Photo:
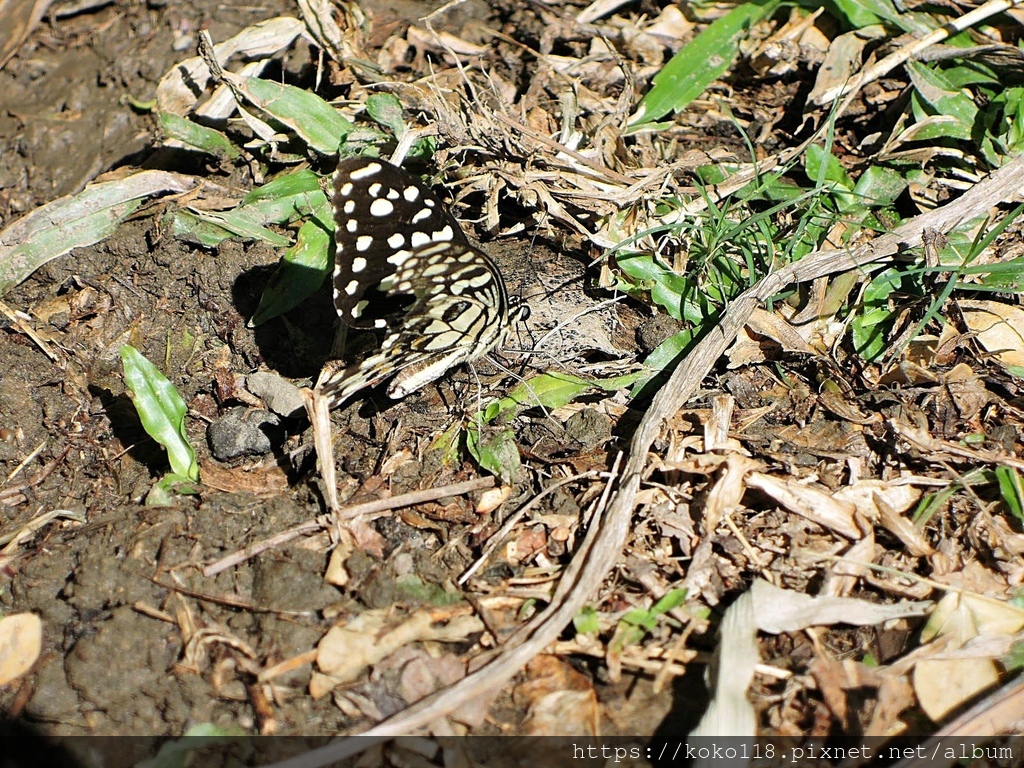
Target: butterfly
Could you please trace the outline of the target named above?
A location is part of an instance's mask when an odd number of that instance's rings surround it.
[[[471,244],[456,221],[433,191],[418,178],[379,158],[355,157],[340,160],[333,177],[332,201],[335,224],[334,304],[342,323],[349,327],[384,331],[379,349],[358,363],[327,375],[318,385],[319,393],[334,407],[358,391],[394,377],[387,390],[390,397],[398,399],[434,381],[456,366],[474,361],[501,344],[514,321],[526,315],[525,307],[513,306],[499,268],[486,253]]]

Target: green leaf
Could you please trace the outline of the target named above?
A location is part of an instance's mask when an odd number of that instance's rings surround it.
[[[631,399],[644,396],[652,379],[676,365],[696,340],[696,329],[685,329],[677,332],[660,343],[643,362],[644,374],[634,386],[630,394]]]
[[[173,473],[194,481],[198,480],[198,467],[195,453],[186,436],[184,418],[187,411],[186,405],[172,384],[155,366],[133,347],[126,345],[120,349],[123,364],[126,387],[134,403],[145,431],[167,450],[170,465]]]
[[[204,247],[211,248],[232,237],[234,233],[220,225],[200,218],[194,213],[188,210],[178,210],[165,216],[162,220],[164,230],[169,232],[175,239]]]
[[[573,624],[575,629],[578,634],[594,634],[598,633],[600,629],[599,616],[596,610],[591,606],[585,606],[580,611],[573,619]]]
[[[234,159],[240,156],[240,151],[224,134],[214,129],[199,124],[182,116],[169,112],[161,112],[159,116],[161,126],[166,138],[179,142],[187,148],[201,151],[223,159]]]
[[[911,103],[916,120],[927,125],[913,134],[915,140],[925,140],[937,138],[948,138],[969,140],[978,114],[978,107],[966,92],[950,83],[939,69],[918,62],[908,61],[906,67],[915,89]]]
[[[401,137],[406,131],[402,104],[394,95],[387,93],[380,93],[369,96],[366,103],[367,112],[371,118],[381,125],[391,130],[396,137]]]
[[[327,197],[320,188],[319,177],[307,168],[300,171],[284,174],[248,193],[239,205],[229,211],[217,212],[182,210],[171,215],[168,227],[174,237],[206,247],[214,247],[227,238],[238,237],[248,240],[261,240],[277,247],[293,245],[288,238],[266,228],[267,224],[284,224],[306,217],[313,217],[326,232],[333,231],[333,217]]]
[[[261,297],[259,305],[250,321],[250,326],[254,327],[295,307],[318,290],[331,270],[332,235],[316,220],[308,220],[301,226],[295,244],[286,251],[278,268],[268,282]]]
[[[1024,523],[1024,491],[1019,473],[1014,468],[1006,466],[997,466],[995,472],[1002,498],[1011,514],[1020,521]]]
[[[307,90],[254,77],[235,78],[236,86],[250,102],[289,128],[309,146],[321,154],[332,155],[337,153],[342,139],[354,126],[325,100]]]
[[[511,429],[505,428],[484,436],[479,426],[473,423],[466,431],[467,448],[476,461],[486,470],[499,477],[506,484],[511,482],[519,468],[521,461],[514,434]]]
[[[245,209],[240,207],[234,210],[221,212],[197,211],[191,211],[191,215],[201,222],[219,227],[227,231],[233,236],[237,236],[247,240],[262,241],[274,246],[283,247],[291,245],[290,239],[271,230],[259,223],[258,211]]]
[[[688,276],[677,274],[658,262],[652,254],[641,252],[615,254],[616,265],[629,277],[638,282],[634,288],[649,291],[653,302],[664,309],[671,317],[699,325],[717,313],[707,296],[700,292],[694,280]],[[625,284],[618,287],[628,291],[629,286]]]
[[[304,169],[282,175],[249,192],[239,206],[253,222],[264,225],[272,223],[283,224],[311,214],[316,215],[329,230],[333,225],[333,218],[327,198],[320,186],[320,177],[310,170]]]
[[[539,407],[554,409],[564,406],[579,396],[594,389],[601,389],[605,391],[615,391],[635,383],[643,374],[643,371],[602,380],[589,380],[569,374],[549,372],[532,377],[520,383],[505,397],[490,403],[484,411],[484,420],[490,422],[503,413],[513,412],[521,406],[528,408]]]
[[[653,86],[643,99],[637,111],[630,119],[631,130],[635,130],[670,113],[680,111],[700,95],[731,66],[739,50],[739,46],[751,26],[773,13],[780,4],[780,0],[754,0],[738,6],[715,21],[677,52],[653,80]]]
[[[833,0],[836,11],[856,30],[883,22],[890,26],[908,33],[924,35],[936,28],[938,24],[925,13],[900,13],[894,4],[885,0]]]
[[[804,158],[805,169],[808,177],[815,181],[820,180],[831,183],[846,190],[853,190],[854,183],[838,159],[832,153],[826,153],[825,148],[820,145],[812,144],[807,148]]]
[[[893,169],[876,165],[871,165],[861,174],[853,188],[854,195],[863,202],[873,208],[891,206],[907,187],[908,183],[905,177]]]
[[[894,269],[887,269],[875,277],[865,290],[862,310],[855,316],[851,324],[851,330],[855,351],[869,361],[876,359],[887,347],[889,331],[894,323],[897,310],[890,306],[890,297],[901,288],[902,276]]]

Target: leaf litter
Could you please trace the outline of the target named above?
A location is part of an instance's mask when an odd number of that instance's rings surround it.
[[[1021,176],[1015,159],[978,184],[1000,149],[991,146],[949,175],[934,158],[956,154],[940,144],[907,184],[916,213],[962,193],[944,220],[911,218],[874,242],[842,243],[844,226],[810,259],[711,304],[722,338],[695,349],[650,405],[588,386],[537,414],[509,412],[523,462],[494,505],[455,495],[379,518],[376,527],[321,518],[298,426],[279,456],[225,468],[200,455],[205,494],[161,515],[142,511],[144,549],[133,557],[188,581],[188,587],[102,602],[110,616],[77,656],[88,665],[124,626],[152,633],[151,616],[171,616],[181,635],[162,668],[201,682],[208,698],[194,712],[271,733],[309,727],[277,702],[310,689],[320,696],[318,733],[357,733],[384,719],[384,729],[429,725],[437,733],[487,728],[479,718],[457,717],[481,678],[469,668],[496,646],[505,650],[484,672],[492,696],[513,673],[524,671],[510,701],[526,708],[509,723],[525,732],[653,732],[651,719],[609,720],[606,710],[623,692],[565,671],[563,659],[539,654],[585,603],[598,617],[597,628],[561,648],[658,685],[697,662],[689,645],[716,629],[743,632],[748,653],[731,682],[719,678],[709,718],[749,733],[818,735],[821,722],[844,733],[907,734],[918,709],[936,722],[1001,680],[1021,631],[1012,600],[1021,583],[1019,340],[1023,331],[1012,283],[1000,285],[1012,298],[944,304],[940,335],[897,342],[913,311],[880,301],[873,316],[846,314],[845,296],[870,300],[871,261],[896,268],[900,248],[922,244],[926,220],[943,233],[1006,202]],[[910,44],[862,71],[864,41],[834,34],[813,14],[744,7],[694,24],[671,7],[650,19],[593,7],[574,19],[562,8],[505,9],[507,28],[530,32],[528,47],[501,31],[469,24],[457,35],[430,17],[386,30],[352,6],[341,25],[319,5],[303,4],[300,15],[247,28],[216,51],[255,58],[200,107],[182,72],[206,78],[199,57],[168,71],[157,93],[163,112],[217,119],[226,133],[249,130],[246,152],[298,165],[288,128],[321,154],[356,121],[370,91],[392,91],[411,116],[430,116],[407,140],[431,139],[437,169],[450,171],[451,191],[479,216],[480,233],[499,238],[532,232],[586,265],[605,254],[600,285],[625,287],[633,298],[612,314],[624,332],[587,352],[586,379],[609,380],[638,371],[639,350],[626,340],[654,314],[650,304],[684,300],[678,283],[624,285],[614,261],[623,250],[653,253],[673,267],[694,256],[696,234],[671,229],[798,157],[787,110],[800,76],[819,71],[802,118],[823,127],[838,96],[854,117],[835,138],[831,157],[855,156],[862,115],[894,101],[900,89],[883,79],[921,47]],[[127,283],[104,276],[117,249],[65,256],[66,264],[9,292],[19,321],[61,339],[62,396],[79,407],[41,406],[26,385],[4,392],[6,461],[20,468],[28,435],[50,434],[108,462],[84,484],[72,458],[61,460],[91,523],[100,498],[129,510],[162,460],[133,450],[146,436],[126,429],[111,357],[126,341],[138,344],[187,395],[193,441],[202,453],[201,426],[238,397],[221,385],[229,371],[277,365],[295,373],[287,351],[246,341],[242,317],[255,311],[253,281],[240,285],[229,273],[265,269],[273,255],[224,242],[221,267],[170,290],[152,279],[181,280],[174,268],[204,255],[160,240]],[[334,419],[351,449],[342,461],[345,502],[467,480],[476,473],[453,442],[437,444],[460,420],[457,391],[446,384],[365,416],[356,402]],[[666,94],[665,57],[698,29],[704,46],[751,24],[738,54],[766,79],[745,82],[726,66],[715,81]],[[74,591],[45,610],[18,586],[44,554],[20,536],[4,551],[16,609],[39,610],[50,625],[97,602],[93,592],[125,578],[87,555],[74,569]],[[90,686],[87,665],[68,673],[77,704],[56,714],[79,732],[175,732],[175,725],[144,719],[144,705]],[[908,71],[922,98],[914,129],[894,125],[878,158],[925,158],[915,139],[955,135],[972,106],[951,101],[943,82],[909,63]],[[325,77],[348,92],[338,111],[327,112],[293,87],[252,79],[301,35],[331,53]],[[278,535],[292,525],[305,537],[286,549],[265,551],[215,584],[201,580],[198,568],[245,542]],[[49,260],[108,235],[127,213],[106,204],[100,230],[13,268],[5,285],[16,285]],[[573,443],[569,416],[590,410],[610,416],[615,426],[593,453]],[[674,589],[687,597],[626,642],[612,628],[627,611],[648,610]],[[516,523],[505,548],[489,543],[503,517],[562,479],[550,507]],[[756,630],[787,633],[789,652],[758,673]],[[54,286],[77,298],[100,288],[123,312],[81,303],[52,314]],[[755,601],[769,616],[729,630],[764,580],[783,602]],[[245,595],[260,612],[234,626],[213,594]],[[456,593],[448,582],[485,545],[493,560]],[[809,302],[773,301],[770,312],[752,305],[814,280]],[[695,195],[701,167],[729,169],[712,194]],[[846,185],[847,171],[823,157],[808,175]],[[0,495],[16,527],[25,526],[27,495]],[[1000,240],[970,264],[1011,262],[1016,255]],[[216,193],[196,180],[153,189],[142,194],[198,188],[189,205]],[[546,604],[532,625],[546,641],[520,645],[516,629]],[[72,522],[50,535],[74,548],[89,534]],[[274,331],[306,346],[309,333],[293,318]],[[884,19],[922,35],[929,30],[921,14]],[[786,623],[772,605],[804,605],[806,621]],[[333,588],[319,582],[330,547],[338,557]],[[300,628],[282,622],[275,609],[319,617]],[[465,608],[425,608],[472,595],[480,620]],[[862,356],[849,355],[846,330],[858,321]],[[853,707],[842,692],[866,687],[875,697]],[[54,717],[53,704],[28,697],[29,713]],[[31,371],[32,346],[24,345],[10,366]],[[256,719],[213,702],[247,699]],[[964,110],[952,121],[927,111],[930,103]],[[119,546],[109,528],[91,543],[97,551]],[[583,372],[557,351],[546,357],[571,374]],[[124,450],[111,455],[101,444],[110,429]],[[893,272],[879,295],[910,284]],[[861,216],[849,182],[844,213]],[[209,517],[254,520],[226,530]],[[834,627],[859,623],[863,607],[869,634]],[[246,674],[262,681],[246,693],[236,693]],[[294,485],[275,496],[282,467]],[[436,641],[457,645],[436,663]],[[618,561],[626,579],[604,581]],[[708,372],[710,388],[687,404]],[[178,304],[184,285],[199,304]],[[312,123],[301,124],[293,115],[311,109]],[[84,705],[109,714],[80,717]],[[654,73],[665,74],[639,102]],[[25,232],[26,217],[3,232]],[[839,622],[825,606],[844,605]],[[342,667],[327,660],[341,646]],[[730,368],[712,368],[726,351]]]

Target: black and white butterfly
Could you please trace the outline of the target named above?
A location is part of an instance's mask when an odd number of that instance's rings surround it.
[[[359,390],[395,376],[387,391],[392,398],[400,398],[443,376],[450,369],[482,357],[503,341],[513,321],[524,313],[512,307],[501,273],[489,256],[469,242],[458,224],[435,194],[422,181],[382,159],[354,156],[340,161],[334,174],[332,200],[335,224],[334,304],[342,322],[349,327],[382,330],[384,335],[379,349],[359,363],[327,375],[317,387],[333,408]]]

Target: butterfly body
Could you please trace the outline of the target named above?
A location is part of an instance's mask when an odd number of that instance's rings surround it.
[[[512,309],[501,273],[488,255],[470,243],[455,220],[432,191],[417,178],[378,158],[354,157],[340,161],[333,179],[335,234],[334,303],[342,322],[351,327],[382,330],[384,335],[379,350],[357,364],[332,374],[319,387],[335,406],[359,390],[395,376],[388,390],[390,397],[401,398],[444,375],[448,370],[483,356],[502,342],[512,322]]]

